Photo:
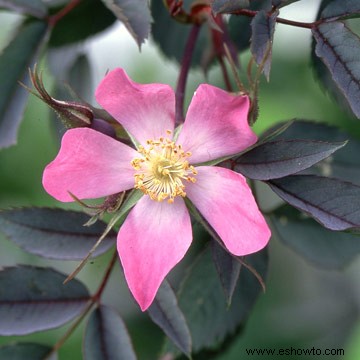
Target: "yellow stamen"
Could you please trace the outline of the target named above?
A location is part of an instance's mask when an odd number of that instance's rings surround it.
[[[135,180],[135,188],[141,190],[153,200],[160,201],[167,199],[168,203],[173,203],[176,196],[186,197],[184,181],[195,183],[196,179],[192,175],[198,174],[193,166],[191,166],[187,160],[192,153],[183,151],[181,145],[176,145],[174,142],[167,138],[160,137],[159,140],[147,140],[147,147],[139,146],[138,151],[140,157],[132,160],[131,164],[136,171],[134,176]],[[171,135],[171,131],[169,129],[166,134]]]

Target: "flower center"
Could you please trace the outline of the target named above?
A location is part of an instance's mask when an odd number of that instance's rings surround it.
[[[153,200],[162,201],[168,198],[168,203],[173,203],[176,196],[186,197],[184,181],[193,182],[197,180],[191,175],[196,175],[197,173],[194,167],[190,165],[187,160],[192,153],[183,151],[181,145],[176,145],[173,141],[162,137],[158,140],[147,140],[147,147],[139,146],[138,153],[142,156],[131,161],[133,168],[138,171],[134,174],[135,180],[135,188],[141,190]],[[170,135],[170,131],[166,132]]]

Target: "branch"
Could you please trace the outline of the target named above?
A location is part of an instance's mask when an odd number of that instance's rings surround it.
[[[175,97],[176,107],[176,111],[175,116],[176,124],[181,124],[184,120],[184,104],[185,90],[188,74],[191,64],[192,57],[200,29],[202,25],[194,24],[191,30],[185,47],[183,59],[181,65],[181,69],[179,75],[177,84]]]
[[[118,254],[115,250],[114,253],[107,267],[106,271],[100,284],[95,294],[91,297],[89,302],[87,306],[82,313],[65,333],[56,343],[51,350],[47,355],[45,359],[46,360],[50,359],[51,355],[58,351],[73,333],[77,328],[89,312],[93,307],[95,303],[99,302],[102,294],[109,279],[111,273],[118,258]]]
[[[311,29],[316,26],[323,21],[321,21],[321,20],[309,23],[303,22],[294,21],[282,18],[277,17],[276,20],[277,23],[280,23],[297,27]],[[250,17],[255,17],[259,11],[255,11],[246,9],[241,9],[231,12],[230,13],[230,14],[237,15],[242,15]]]
[[[67,5],[58,12],[55,14],[49,17],[48,22],[52,27],[56,25],[59,20],[60,20],[70,12],[77,6],[79,5],[79,3],[83,0],[71,0]]]

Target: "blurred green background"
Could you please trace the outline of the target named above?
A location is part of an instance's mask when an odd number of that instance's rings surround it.
[[[360,264],[359,258],[340,272],[320,270],[309,264],[273,237],[270,244],[270,266],[266,293],[261,295],[249,319],[247,326],[217,360],[235,360],[247,357],[244,348],[319,348],[323,349],[345,348],[345,360],[360,360],[360,324],[359,320],[360,288],[359,276]],[[319,87],[309,66],[310,34],[305,29],[291,29],[283,25],[278,25],[274,42],[273,59],[270,83],[263,81],[260,90],[260,116],[254,128],[260,133],[277,122],[296,118],[316,120],[336,125],[360,138],[360,123],[347,112],[336,105]],[[58,149],[59,130],[53,125],[48,108],[37,99],[31,96],[19,133],[17,146],[0,151],[0,208],[29,205],[36,206],[63,206],[74,209],[78,206],[60,204],[47,195],[41,185],[42,172],[46,164],[53,159]],[[124,67],[132,79],[141,82],[152,82],[167,83],[175,87],[178,70],[177,65],[165,58],[150,40],[140,51],[122,26],[117,26],[110,31],[85,44],[80,49],[90,56],[93,89],[109,68]],[[117,267],[105,292],[105,302],[117,308],[127,324],[140,359],[154,359],[161,346],[161,331],[149,320],[147,315],[141,313],[129,294],[121,272]],[[65,272],[72,271],[77,264],[45,260],[25,253],[11,243],[0,234],[0,266],[27,263],[53,266]],[[79,276],[92,290],[96,289],[110,255],[106,254],[86,266]],[[199,69],[190,72],[187,90],[187,102],[199,83],[207,81],[220,87],[224,86],[218,66],[213,66],[206,80]],[[82,325],[60,351],[60,360],[81,360]],[[67,327],[24,337],[0,338],[0,344],[15,340],[32,340],[51,345],[65,332]],[[0,21],[4,29],[0,38],[0,49],[4,44],[17,19],[7,14],[0,14]],[[266,207],[274,201],[272,196],[265,188],[264,193]],[[44,79],[51,89],[54,79],[48,76]],[[318,356],[289,357],[299,359],[322,358]],[[240,58],[245,68],[249,53]],[[46,73],[49,62],[45,61],[42,66]]]

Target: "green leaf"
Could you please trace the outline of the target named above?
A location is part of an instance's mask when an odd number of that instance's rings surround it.
[[[0,0],[0,8],[2,8],[12,10],[21,13],[34,16],[35,17],[40,18],[44,18],[47,14],[47,8],[44,3],[40,0]]]
[[[111,26],[116,20],[115,16],[112,13],[100,0],[87,0],[86,1],[82,1],[70,12],[57,23],[52,32],[50,40],[50,46],[57,47],[85,40],[91,36],[95,35]],[[58,12],[61,8],[52,9],[53,14],[54,13]]]
[[[271,216],[271,221],[281,241],[288,246],[305,259],[316,266],[327,269],[342,269],[356,257],[360,254],[360,236],[342,232],[336,232],[326,229],[310,218],[290,206],[285,205],[274,212]]]
[[[84,360],[103,360],[107,359],[126,360],[136,360],[136,356],[132,346],[130,337],[123,321],[116,311],[109,307],[108,306],[100,305],[91,314],[85,329],[83,349]]]
[[[331,230],[343,230],[360,228],[360,186],[337,179],[323,177],[312,175],[294,175],[278,179],[274,179],[267,182],[274,192],[280,196],[284,201],[313,217],[324,226]]]
[[[83,312],[90,298],[89,294],[85,286],[77,280],[73,280],[70,284],[63,285],[66,276],[50,268],[42,268],[22,265],[24,266],[2,268],[0,272],[0,335],[23,335],[43,330],[55,328],[64,324]]]
[[[348,17],[353,17],[360,14],[360,4],[358,0],[334,0],[326,2],[320,14],[319,19],[336,19]]]
[[[130,33],[136,41],[139,47],[141,47],[141,44],[148,38],[151,28],[151,23],[152,19],[149,7],[148,0],[102,0],[103,2],[113,13],[126,27]]]
[[[0,118],[0,149],[16,144],[18,128],[22,119],[28,97],[28,91],[19,85],[17,81],[21,81],[29,86],[28,68],[33,66],[39,51],[45,41],[48,27],[46,23],[41,21],[24,22],[14,37],[0,55]]]
[[[211,3],[211,7],[214,13],[216,14],[230,12],[241,9],[248,8],[250,3],[249,0],[213,0]]]
[[[19,208],[0,212],[0,231],[4,233],[9,239],[26,251],[30,253],[48,258],[62,260],[80,260],[84,258],[100,236],[106,227],[104,222],[98,221],[91,226],[83,226],[89,220],[89,216],[83,213],[69,210],[44,208]],[[96,250],[93,256],[99,256],[114,246],[116,239],[116,233],[112,231]]]
[[[44,345],[33,343],[11,343],[13,344],[5,345],[0,347],[0,359],[9,360],[57,360],[58,358],[56,353],[52,354],[49,358],[48,355],[52,349],[49,347]]]
[[[179,308],[176,297],[171,287],[166,280],[164,280],[157,293],[152,305],[148,308],[148,313],[151,318],[164,332],[183,353],[190,357],[191,353],[191,339],[190,332],[183,314]]]
[[[343,22],[335,22],[322,23],[311,30],[316,41],[315,53],[324,63],[330,72],[335,82],[345,97],[355,115],[360,118],[360,104],[359,100],[360,94],[360,38],[345,26]]]
[[[251,22],[252,33],[251,40],[251,46],[250,48],[256,62],[261,69],[268,81],[269,81],[270,71],[271,65],[272,47],[273,39],[278,11],[275,12],[269,15],[265,10],[260,10],[255,16]]]
[[[217,272],[219,276],[224,293],[225,294],[228,306],[230,306],[232,299],[240,274],[241,264],[238,259],[223,249],[216,241],[212,241],[212,253]]]
[[[189,326],[193,342],[193,352],[196,353],[203,349],[215,349],[220,346],[223,342],[238,330],[245,323],[249,313],[253,306],[261,290],[261,286],[256,278],[247,270],[242,271],[232,299],[232,305],[228,306],[219,278],[214,265],[210,247],[207,247],[198,257],[193,263],[182,283],[179,293],[178,298],[179,305],[183,312]],[[263,277],[265,277],[267,266],[267,254],[265,250],[246,257],[246,261],[256,268]],[[167,350],[170,352],[177,352],[168,345],[167,343]]]
[[[262,143],[236,159],[235,171],[239,172],[249,178],[259,180],[266,180],[284,177],[301,171],[308,168],[331,155],[336,151],[344,146],[347,142],[335,143],[331,143],[316,141],[293,139],[291,140],[279,140]]]

